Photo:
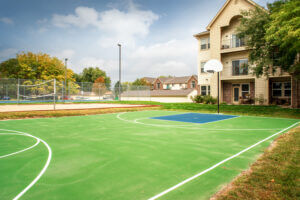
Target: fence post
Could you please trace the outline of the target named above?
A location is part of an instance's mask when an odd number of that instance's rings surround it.
[[[19,104],[19,100],[20,86],[20,81],[18,77],[17,91],[17,104]]]
[[[53,106],[55,107],[53,107],[55,111],[56,109],[56,101],[55,103],[56,95],[56,79],[54,79],[54,95],[53,102],[54,100],[53,104],[54,102]]]

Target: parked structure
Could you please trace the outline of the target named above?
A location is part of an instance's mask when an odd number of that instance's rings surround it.
[[[292,78],[290,74],[284,72],[279,69],[274,74],[270,73],[268,77],[264,76],[257,78],[251,71],[251,66],[248,65],[248,60],[249,50],[246,46],[246,41],[237,37],[236,30],[240,23],[241,15],[241,10],[246,10],[253,9],[259,5],[250,0],[227,0],[226,2],[206,28],[206,31],[193,35],[198,41],[198,81],[200,93],[204,95],[209,94],[215,97],[217,96],[217,74],[209,74],[204,72],[204,66],[205,62],[211,59],[217,59],[221,61],[224,67],[220,75],[220,98],[221,102],[225,102],[231,104],[277,104],[290,105],[293,107],[300,107],[300,82]]]

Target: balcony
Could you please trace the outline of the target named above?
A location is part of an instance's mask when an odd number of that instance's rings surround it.
[[[239,51],[246,50],[246,44],[245,39],[233,38],[231,39],[225,39],[221,41],[221,53],[226,53]]]

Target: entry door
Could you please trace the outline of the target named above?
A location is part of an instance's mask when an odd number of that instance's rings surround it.
[[[234,103],[238,103],[239,101],[239,89],[241,88],[237,87],[234,87],[233,90],[233,99]]]

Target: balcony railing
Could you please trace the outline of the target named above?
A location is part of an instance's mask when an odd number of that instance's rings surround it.
[[[225,49],[234,48],[246,46],[245,39],[233,38],[232,39],[228,39],[222,40],[221,47],[221,49]]]

